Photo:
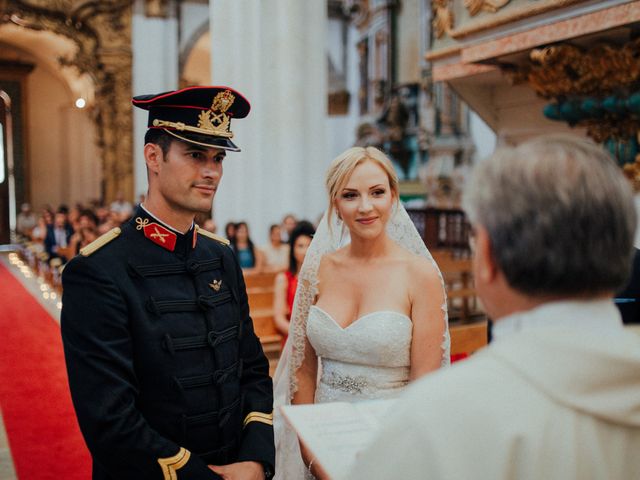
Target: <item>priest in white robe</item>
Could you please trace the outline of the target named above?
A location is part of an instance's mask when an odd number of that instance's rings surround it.
[[[619,480],[640,479],[640,337],[625,330],[611,297],[629,278],[636,224],[631,189],[617,166],[601,148],[587,141],[565,136],[550,136],[497,152],[492,158],[479,164],[465,192],[465,207],[475,230],[475,285],[489,316],[494,320],[493,343],[467,360],[422,379],[407,390],[373,443],[358,458],[350,479],[472,479]]]

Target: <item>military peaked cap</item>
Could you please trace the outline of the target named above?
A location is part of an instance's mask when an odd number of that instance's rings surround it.
[[[132,101],[133,105],[149,111],[148,128],[153,129],[160,129],[177,138],[187,142],[207,147],[213,147],[233,151],[240,151],[236,144],[232,142],[231,118],[245,118],[250,110],[250,104],[243,95],[233,89],[223,86],[207,86],[205,87],[190,87],[179,90],[166,92],[158,94],[135,96]]]

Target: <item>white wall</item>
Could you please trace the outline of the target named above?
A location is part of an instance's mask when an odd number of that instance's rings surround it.
[[[27,122],[26,129],[28,145],[31,199],[34,208],[39,208],[48,203],[55,208],[62,203],[70,205],[76,202],[85,202],[100,196],[101,158],[94,142],[95,128],[88,111],[74,108],[75,99],[67,86],[42,63],[38,63],[33,71],[27,78]]]
[[[132,84],[133,95],[152,94],[176,89],[178,85],[178,30],[176,18],[148,18],[144,16],[144,8],[142,0],[135,0],[132,22],[132,47],[133,61]],[[147,120],[148,116],[146,111],[132,106],[134,127],[133,132],[134,192],[136,201],[140,193],[146,193],[147,187],[146,168],[143,155],[144,135],[147,129]]]
[[[326,114],[327,92],[326,32],[326,3],[321,1],[277,0],[216,0],[211,2],[212,82],[216,85],[227,85],[243,93],[252,104],[252,111],[246,119],[232,121],[231,127],[235,134],[234,140],[242,149],[242,153],[230,153],[225,160],[224,177],[214,203],[214,216],[220,228],[229,220],[247,220],[253,240],[259,244],[267,242],[268,225],[278,223],[286,213],[293,212],[297,217],[315,220],[325,208],[324,174],[330,160],[327,150]]]
[[[358,98],[359,78],[357,44],[359,37],[357,29],[352,25],[348,28],[347,39],[347,45],[346,88],[350,95],[348,114],[339,116],[331,116],[327,118],[328,142],[327,140],[329,158],[332,159],[336,157],[345,150],[353,146],[356,139],[356,132],[359,122],[359,105]]]

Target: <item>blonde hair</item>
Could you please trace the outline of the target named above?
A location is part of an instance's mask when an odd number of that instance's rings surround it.
[[[353,147],[348,149],[333,160],[328,170],[325,181],[329,197],[329,205],[327,218],[331,218],[334,208],[334,203],[338,195],[349,179],[357,166],[367,161],[372,161],[383,169],[387,175],[389,182],[391,192],[395,195],[397,201],[399,197],[398,192],[398,177],[390,160],[383,152],[374,147]]]

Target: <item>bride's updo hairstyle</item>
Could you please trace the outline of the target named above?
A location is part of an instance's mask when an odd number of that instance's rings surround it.
[[[326,185],[329,197],[328,218],[331,218],[334,209],[334,205],[339,193],[344,187],[357,166],[367,161],[372,161],[383,169],[387,175],[391,192],[395,197],[397,202],[399,197],[398,186],[398,177],[390,160],[383,152],[374,147],[353,147],[348,149],[333,160],[328,170],[326,178]]]

